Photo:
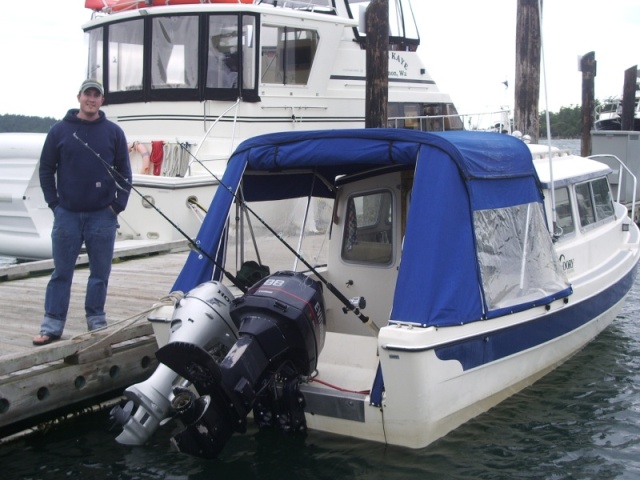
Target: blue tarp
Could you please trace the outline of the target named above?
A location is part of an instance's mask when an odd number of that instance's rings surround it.
[[[323,178],[323,182],[316,181],[314,195],[332,197],[335,192],[336,177],[384,167],[415,168],[412,196],[391,319],[415,322],[425,325],[452,325],[480,319],[486,309],[477,261],[473,227],[473,211],[507,207],[542,201],[539,183],[528,146],[512,136],[482,132],[451,132],[431,133],[394,129],[360,129],[297,132],[264,135],[243,142],[232,155],[197,238],[198,246],[215,258],[224,242],[223,235],[226,219],[244,174],[243,193],[246,199],[254,201],[307,195],[311,171]],[[203,282],[222,275],[200,253],[192,252],[172,289],[186,291]],[[251,172],[278,172],[278,177],[250,176]]]

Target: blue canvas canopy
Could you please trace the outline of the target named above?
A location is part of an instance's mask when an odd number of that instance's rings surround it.
[[[335,197],[337,177],[386,168],[415,169],[411,200],[392,312],[390,320],[444,326],[469,322],[518,310],[531,301],[528,297],[521,303],[503,300],[514,288],[494,282],[485,272],[501,268],[499,251],[503,245],[492,246],[492,223],[512,215],[506,223],[530,234],[531,219],[542,217],[542,194],[529,149],[523,142],[511,136],[482,132],[451,132],[431,133],[394,129],[361,129],[357,130],[311,131],[263,135],[243,142],[232,156],[196,240],[200,248],[215,258],[221,258],[226,220],[242,179],[242,192],[247,202],[308,196],[312,184],[314,197]],[[174,290],[187,291],[205,281],[221,278],[221,272],[198,252],[192,252],[174,285]],[[570,285],[551,279],[548,296],[566,295]],[[525,285],[527,279],[523,269],[504,276]],[[543,241],[553,251],[549,234],[542,224]],[[522,239],[516,249],[531,249],[533,242]],[[527,228],[518,227],[519,217],[527,220]],[[479,246],[477,229],[485,237]],[[257,172],[269,172],[275,175],[253,175]],[[311,182],[313,174],[323,180]],[[555,259],[545,259],[541,262],[553,263]]]

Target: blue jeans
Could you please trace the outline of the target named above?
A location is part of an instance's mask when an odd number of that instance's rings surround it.
[[[88,329],[93,330],[106,326],[106,315],[104,309],[112,261],[116,231],[118,227],[117,216],[110,207],[95,212],[73,212],[57,206],[54,212],[54,222],[51,236],[54,270],[47,286],[44,306],[45,313],[40,332],[50,336],[60,336],[63,332],[69,306],[72,281],[76,262],[84,242],[89,261],[90,273],[87,284],[85,302],[85,310]]]

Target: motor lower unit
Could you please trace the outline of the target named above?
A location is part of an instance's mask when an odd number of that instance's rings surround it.
[[[276,427],[288,432],[305,432],[304,399],[298,388],[300,376],[309,376],[315,371],[325,337],[325,312],[322,284],[300,273],[290,272],[278,272],[259,281],[243,296],[233,301],[230,311],[231,318],[238,327],[238,340],[220,363],[200,345],[189,341],[172,341],[157,351],[156,355],[159,361],[192,383],[200,396],[181,388],[175,389],[172,405],[186,428],[171,438],[178,451],[209,459],[217,457],[233,433],[246,431],[246,417],[252,410],[259,428]]]
[[[227,287],[216,281],[210,281],[199,285],[193,289],[176,305],[171,321],[171,331],[167,344],[187,342],[200,348],[216,361],[221,361],[231,349],[238,338],[238,330],[230,315],[230,309],[233,296]],[[160,364],[150,378],[143,382],[128,387],[124,393],[128,400],[123,406],[116,406],[111,412],[112,418],[124,428],[116,439],[119,443],[129,445],[143,445],[165,420],[172,417],[175,413],[171,406],[174,395],[174,388],[185,390],[189,382],[165,365]]]

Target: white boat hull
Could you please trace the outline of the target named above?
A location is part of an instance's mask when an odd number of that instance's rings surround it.
[[[377,348],[384,377],[385,390],[381,406],[370,405],[371,395],[354,395],[350,402],[362,402],[363,417],[357,420],[325,416],[314,411],[308,412],[306,418],[310,429],[412,448],[423,448],[470,420],[535,382],[560,365],[590,342],[614,320],[624,302],[622,298],[610,308],[578,328],[542,344],[467,370],[457,360],[441,360],[430,346],[450,341],[450,334],[434,329],[417,329],[406,326],[389,326],[381,329],[377,344],[374,339],[341,334],[328,334],[325,349],[318,367],[317,379],[339,387],[349,386],[349,390],[365,389],[372,384],[377,368],[376,355],[362,355]],[[301,388],[305,394],[324,398],[326,402],[338,405],[332,398],[336,391],[311,382],[311,389]],[[554,310],[563,315],[571,315],[572,306],[554,305]],[[488,330],[484,333],[468,332],[475,337],[484,337],[488,343],[493,333]],[[464,327],[453,327],[461,338],[465,337]]]
[[[377,337],[328,332],[315,377],[300,387],[306,399],[306,420],[308,428],[312,430],[416,449],[427,446],[471,419],[487,411],[540,379],[582,349],[612,323],[624,302],[624,296],[599,315],[567,333],[535,346],[466,370],[459,361],[438,359],[437,348],[465,338],[488,342],[499,330],[508,331],[514,323],[495,320],[497,330],[472,324],[451,329],[417,328],[410,326],[385,326]],[[533,323],[551,315],[580,315],[579,309],[560,300],[553,304],[550,311],[540,306],[537,317],[531,318],[530,313],[519,315],[521,324]],[[160,347],[168,342],[172,311],[163,306],[162,314],[153,314],[153,325]],[[379,364],[384,372],[384,392],[381,405],[373,405],[371,394],[367,392],[373,383]],[[624,292],[635,274],[631,271],[627,273],[620,287]]]

